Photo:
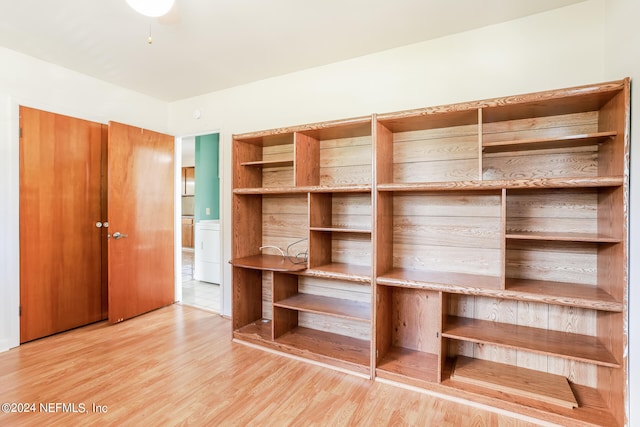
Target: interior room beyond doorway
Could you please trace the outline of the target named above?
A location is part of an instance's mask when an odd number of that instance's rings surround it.
[[[220,265],[220,237],[219,214],[220,187],[218,167],[219,141],[218,133],[200,136],[182,138],[181,173],[181,197],[182,267],[181,300],[184,304],[220,313],[221,308],[220,287],[221,276]]]

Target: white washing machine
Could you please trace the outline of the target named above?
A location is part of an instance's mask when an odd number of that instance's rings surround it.
[[[195,235],[194,250],[195,254],[194,277],[197,280],[213,283],[220,284],[221,280],[221,271],[220,256],[221,252],[220,225],[218,220],[206,220],[195,223]]]

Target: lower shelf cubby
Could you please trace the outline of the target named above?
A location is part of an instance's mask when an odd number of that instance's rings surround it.
[[[446,358],[441,385],[443,389],[447,394],[471,400],[498,408],[534,417],[538,417],[560,425],[591,426],[613,426],[618,424],[603,398],[596,388],[580,385],[571,382],[567,382],[569,388],[575,399],[577,406],[561,405],[551,401],[549,397],[549,390],[533,389],[533,393],[538,396],[527,396],[524,390],[533,388],[532,384],[518,385],[513,377],[509,377],[510,373],[519,371],[518,367],[503,364],[479,359],[466,359],[466,363],[472,366],[477,363],[482,365],[482,370],[477,370],[487,376],[486,368],[495,372],[499,372],[504,381],[494,378],[489,378],[483,385],[483,380],[474,382],[462,379],[456,373],[456,367],[460,361],[460,356]],[[537,377],[533,381],[539,385],[545,384],[546,373],[533,371]],[[563,378],[555,378],[556,383]],[[528,377],[526,370],[524,376]]]
[[[439,292],[429,290],[377,285],[377,337],[376,376],[412,385],[423,386],[438,382],[440,378],[439,360],[440,344],[440,336],[439,332],[441,325],[440,310],[441,298]]]
[[[292,328],[275,339],[272,339],[273,322],[268,319],[262,319],[246,325],[234,331],[233,336],[235,340],[257,345],[262,347],[342,369],[370,376],[370,341],[334,333],[298,326]]]
[[[261,344],[271,340],[272,332],[272,323],[270,319],[261,319],[245,325],[233,331],[233,337],[240,340],[252,342],[257,344]]]
[[[378,363],[376,370],[377,377],[391,380],[420,387],[424,387],[430,384],[438,382],[438,365],[439,358],[437,354],[413,350],[402,347],[390,347],[386,352],[384,356]]]
[[[370,376],[370,341],[324,331],[297,326],[274,340],[273,346],[278,349],[294,355],[340,368],[349,370]]]

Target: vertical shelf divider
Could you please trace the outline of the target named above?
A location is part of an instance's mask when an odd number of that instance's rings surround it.
[[[294,186],[314,186],[319,185],[320,177],[320,169],[319,165],[320,151],[320,145],[318,140],[307,135],[301,132],[294,132]]]
[[[484,180],[483,167],[483,131],[483,109],[478,107],[478,180]]]

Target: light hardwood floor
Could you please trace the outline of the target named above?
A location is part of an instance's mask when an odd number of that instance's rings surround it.
[[[185,425],[352,426],[392,425],[397,426],[528,426],[535,425],[509,417],[301,362],[231,342],[230,321],[212,313],[186,306],[173,305],[113,326],[99,323],[29,343],[0,354],[0,402],[35,403],[35,413],[10,414],[0,413],[0,425],[14,426],[23,425]],[[75,404],[75,410],[82,410],[82,403],[86,413],[65,413],[59,405],[58,412],[44,412],[40,404]],[[94,404],[106,407],[106,413],[93,412]]]

